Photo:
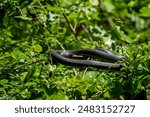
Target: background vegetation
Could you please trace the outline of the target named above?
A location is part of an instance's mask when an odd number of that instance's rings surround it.
[[[150,81],[150,5],[150,0],[0,0],[0,99],[134,99],[138,93],[145,89],[149,95]],[[109,49],[120,55],[126,56],[123,69],[120,72],[108,71],[90,68],[75,68],[59,64],[53,65],[48,61],[51,56],[49,51],[52,49],[81,49],[84,48],[104,48]]]

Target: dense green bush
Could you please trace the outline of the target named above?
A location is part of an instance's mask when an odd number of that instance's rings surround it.
[[[146,90],[149,94],[150,82],[150,18],[150,0],[145,0],[141,1],[135,0],[62,0],[4,0],[0,2],[0,99],[134,99],[142,90]],[[120,72],[109,71],[90,68],[75,68],[59,64],[57,65],[53,65],[48,61],[51,56],[49,51],[52,49],[78,49],[80,48],[106,48],[111,50],[118,54],[125,56],[124,66]]]

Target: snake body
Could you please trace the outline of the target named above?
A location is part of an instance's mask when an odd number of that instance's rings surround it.
[[[64,50],[66,51],[60,50],[51,50],[51,55],[53,60],[59,62],[59,63],[71,66],[82,66],[86,67],[88,66],[97,68],[102,69],[116,70],[120,70],[121,69],[123,65],[120,63],[113,63],[103,62],[92,60],[85,60],[77,59],[72,56],[77,55],[81,55],[85,56],[83,55],[90,56],[95,56],[116,62],[125,58],[122,56],[114,55],[111,51],[104,49],[82,49],[80,50]]]

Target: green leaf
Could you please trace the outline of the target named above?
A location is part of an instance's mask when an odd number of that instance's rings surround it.
[[[99,5],[99,1],[97,0],[89,0],[92,5],[97,6]]]
[[[21,96],[23,99],[28,99],[31,95],[31,91],[30,93],[28,89],[24,89],[24,90],[20,92]]]
[[[20,61],[18,60],[25,59],[27,58],[25,53],[21,52],[18,48],[15,48],[11,54],[11,55],[14,59]]]
[[[1,85],[6,84],[8,83],[8,80],[6,79],[2,79],[1,81],[0,79],[0,84],[3,84]]]
[[[110,98],[109,92],[107,91],[103,94],[104,98]]]
[[[119,26],[115,26],[114,27],[113,26],[111,31],[112,35],[113,40],[114,39],[121,40],[128,43],[133,43],[133,41],[130,37],[123,33],[125,32],[121,31]]]
[[[30,78],[32,78],[36,70],[36,65],[34,65],[36,64],[32,65],[31,69],[30,67],[27,74],[25,77],[23,82],[26,83],[28,81],[29,81]]]
[[[34,45],[33,47],[34,51],[40,53],[42,51],[42,47],[39,45]]]
[[[56,92],[52,95],[47,97],[46,99],[49,100],[64,100],[65,98],[65,94],[64,96],[63,92],[59,91],[61,92]]]
[[[102,0],[102,2],[107,12],[110,12],[108,13],[113,12],[111,11],[115,8],[114,5],[113,5],[111,0]]]
[[[65,7],[69,7],[76,4],[77,3],[79,3],[79,0],[61,0],[61,6]]]
[[[128,3],[128,4],[129,7],[133,7],[134,6],[136,2],[132,0]]]
[[[140,10],[140,16],[146,17],[150,17],[150,8],[148,7],[142,7]]]

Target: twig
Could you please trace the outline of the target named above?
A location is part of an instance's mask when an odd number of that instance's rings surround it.
[[[45,13],[46,11],[45,9],[39,0],[38,3],[40,6],[44,11]]]
[[[93,42],[93,40],[91,35],[89,31],[84,24],[83,26],[82,24],[83,29],[84,29],[88,36],[90,41]]]
[[[65,13],[62,13],[62,14],[66,21],[71,31],[72,31],[76,38],[78,40],[76,31],[73,27],[71,23],[69,21]],[[55,3],[59,8],[60,6],[57,0],[54,0]]]
[[[76,36],[76,32],[73,27],[71,23],[69,21],[66,15],[64,14],[66,13],[62,13],[62,14],[66,21],[69,27],[75,36]]]
[[[64,51],[65,49],[60,42],[56,39],[56,41],[60,46]]]
[[[75,23],[74,29],[76,29],[79,18],[81,13],[84,12],[82,10],[82,8],[78,14],[77,19]],[[83,6],[84,4],[85,6],[86,0],[84,0]]]
[[[0,71],[6,71],[10,70],[8,71],[12,70],[16,70],[26,66],[27,65],[29,65],[37,63],[42,61],[46,59],[40,59],[36,61],[29,61],[22,65],[19,65],[15,67],[11,66],[6,68],[7,67],[0,69]]]

